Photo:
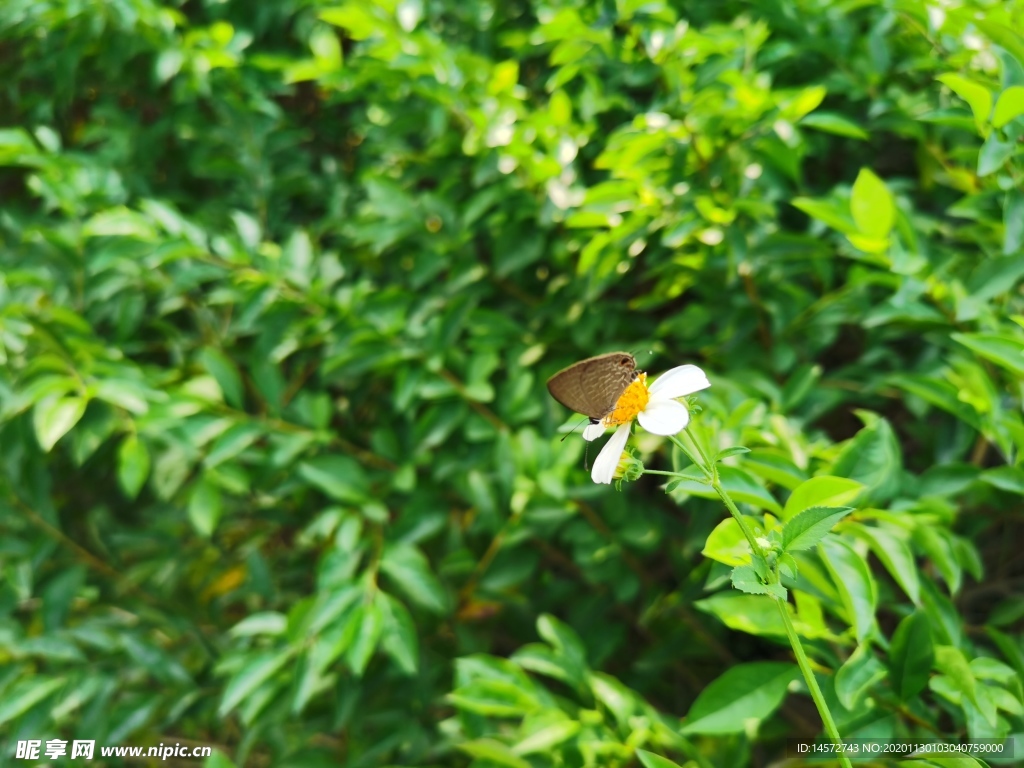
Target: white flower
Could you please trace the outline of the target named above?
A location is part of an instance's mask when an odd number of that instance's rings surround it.
[[[669,370],[648,387],[646,383],[646,374],[640,373],[637,378],[622,394],[614,409],[598,423],[587,426],[583,432],[583,438],[588,441],[596,439],[610,426],[618,427],[596,458],[591,475],[594,483],[611,484],[628,438],[632,421],[635,417],[644,429],[654,434],[665,436],[673,435],[683,430],[689,422],[689,410],[677,399],[709,387],[710,383],[702,369],[693,365],[684,365]]]

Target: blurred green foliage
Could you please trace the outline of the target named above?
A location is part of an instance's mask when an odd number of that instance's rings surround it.
[[[770,598],[733,591],[728,572],[742,561],[738,529],[701,483],[676,483],[666,497],[652,475],[617,492],[589,483],[580,439],[557,440],[566,413],[545,394],[544,378],[575,359],[630,348],[649,372],[695,361],[711,378],[692,431],[712,452],[745,445],[722,461],[725,486],[763,529],[818,505],[855,507],[819,545],[791,527],[793,613],[843,736],[1000,737],[1024,734],[1022,623],[1024,300],[1024,5],[1018,0],[763,0],[713,3],[676,0],[348,0],[167,0],[6,0],[0,4],[0,483],[0,747],[10,756],[18,739],[86,738],[113,745],[187,741],[219,748],[209,766],[761,766],[782,756],[786,738],[820,732]],[[686,465],[662,438],[638,435],[642,458],[655,469]]]

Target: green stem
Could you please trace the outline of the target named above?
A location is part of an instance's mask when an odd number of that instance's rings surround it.
[[[718,494],[741,529],[752,551],[763,559],[767,561],[767,554],[759,543],[745,520],[745,518],[739,511],[735,504],[722,486],[716,472],[712,486]]]
[[[842,741],[830,711],[815,678],[807,656],[787,610],[787,603],[783,600],[774,599],[781,614],[788,638],[808,688],[822,720],[826,733],[834,744],[842,750]],[[716,465],[709,461],[697,441],[687,433],[687,436],[704,463],[703,469],[713,487],[742,531],[753,553],[768,562],[768,554],[758,542],[744,517],[721,484]],[[840,764],[844,768],[853,768],[848,758],[841,753],[838,757]]]
[[[842,749],[842,739],[811,668],[810,664],[788,612],[786,603],[781,600],[776,600],[788,637],[795,654],[799,666],[812,697],[821,717],[825,730],[834,745]],[[841,765],[845,768],[853,768],[849,759],[841,752],[837,756]]]

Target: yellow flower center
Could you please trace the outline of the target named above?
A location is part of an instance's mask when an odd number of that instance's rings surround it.
[[[631,422],[641,412],[646,408],[649,400],[649,393],[646,383],[646,374],[641,372],[633,382],[629,384],[620,396],[612,412],[603,418],[603,422],[607,427],[615,426]]]

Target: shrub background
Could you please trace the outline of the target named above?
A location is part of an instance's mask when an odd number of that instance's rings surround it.
[[[713,451],[740,444],[753,450],[724,460],[727,485],[748,514],[784,517],[794,489],[815,475],[849,479],[811,485],[815,502],[857,505],[821,552],[806,552],[792,591],[798,624],[844,736],[997,737],[1024,733],[1021,562],[1024,215],[1024,5],[1014,2],[593,2],[212,2],[9,0],[0,5],[0,455],[0,738],[8,756],[19,738],[91,738],[100,744],[213,743],[212,766],[638,766],[637,747],[685,766],[765,765],[783,755],[786,736],[814,737],[821,727],[764,598],[730,589],[727,543],[708,538],[725,514],[699,483],[664,492],[653,475],[615,491],[589,483],[579,438],[557,441],[568,414],[545,393],[545,377],[574,360],[611,349],[631,349],[648,372],[694,361],[712,378],[693,431]],[[663,439],[636,438],[648,467],[685,467]]]

